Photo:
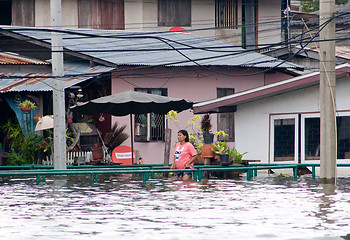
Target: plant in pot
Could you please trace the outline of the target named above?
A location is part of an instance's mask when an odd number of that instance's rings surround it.
[[[214,158],[213,146],[212,145],[214,137],[214,134],[211,133],[212,124],[211,123],[211,118],[210,114],[206,114],[202,117],[201,124],[200,129],[201,129],[203,136],[204,144],[202,148],[202,152],[201,153],[202,157],[206,159],[205,165],[210,165],[210,159]]]
[[[214,142],[213,141],[214,134],[213,134],[210,132],[212,127],[211,121],[211,117],[209,113],[204,115],[201,121],[201,130],[203,134],[204,143],[206,144],[210,144]]]
[[[247,152],[241,153],[238,152],[236,148],[234,148],[230,153],[230,159],[233,158],[234,155],[234,163],[242,163],[242,159],[245,154],[247,154]]]
[[[217,141],[216,143],[212,143],[213,148],[212,150],[215,154],[219,155],[221,164],[224,165],[229,165],[229,161],[230,153],[231,152],[227,142],[223,141]]]
[[[34,103],[29,100],[26,100],[20,103],[19,104],[20,109],[25,113],[29,113],[32,109],[34,109],[38,107],[34,104],[36,103]]]

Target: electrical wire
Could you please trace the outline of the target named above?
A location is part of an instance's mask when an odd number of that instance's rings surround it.
[[[158,37],[153,36],[149,36],[147,37],[155,38],[162,41],[169,46],[174,50],[179,52],[182,55],[189,61],[195,62],[198,66],[204,67],[196,62],[197,61],[204,60],[202,59],[191,59],[181,52],[181,50],[177,49],[170,44],[165,41],[171,41],[173,40],[165,39],[167,38],[161,39]],[[118,38],[120,37],[125,38],[143,38],[140,36],[117,36]],[[183,45],[187,47],[195,48],[195,47],[184,44],[177,41],[173,41],[174,42],[178,44]],[[87,35],[90,37],[96,37],[98,36],[84,33],[78,33],[86,36]],[[26,28],[22,29],[21,28],[19,29],[14,29],[17,31],[27,30],[28,31],[33,30],[31,29]],[[285,62],[292,57],[299,53],[303,48],[301,50],[296,53],[286,60],[283,61]],[[73,31],[74,32],[63,31],[66,33],[77,34],[77,33]],[[43,29],[43,31],[52,31],[52,29]],[[246,75],[232,75],[232,74],[229,76],[248,76]],[[247,51],[254,51],[257,49],[253,49],[251,50],[244,50]],[[115,36],[102,36],[105,37],[117,37]],[[310,42],[316,37],[314,37],[310,40],[307,41]],[[227,56],[229,56],[234,54],[238,54],[235,52]],[[200,49],[208,50],[209,49],[201,48],[197,48]],[[208,68],[206,69],[212,71],[214,71],[212,69]],[[269,70],[265,70],[261,72],[264,72]],[[216,71],[214,72],[218,73],[220,72]],[[261,73],[260,71],[259,73],[255,73],[257,74]],[[238,52],[238,53],[242,53],[243,52]],[[149,66],[152,67],[156,67],[154,66]],[[135,69],[139,69],[141,68],[137,68]],[[283,64],[283,63],[284,62],[280,63]],[[306,46],[305,44],[304,47]],[[161,66],[163,65],[158,65]]]

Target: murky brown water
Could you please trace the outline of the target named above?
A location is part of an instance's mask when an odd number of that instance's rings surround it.
[[[128,239],[132,240],[153,239],[172,240],[193,239],[197,240],[214,239],[287,239],[291,240],[302,239],[350,239],[350,178],[339,178],[337,190],[331,191],[326,190],[316,181],[307,176],[300,178],[296,181],[290,178],[271,177],[258,177],[248,182],[244,178],[236,180],[212,180],[200,183],[185,183],[167,180],[152,180],[145,183],[125,177],[102,178],[96,185],[89,185],[90,178],[78,177],[62,180],[48,180],[47,184],[35,185],[35,179],[8,180],[0,179],[0,239],[13,240],[46,239],[80,239]]]

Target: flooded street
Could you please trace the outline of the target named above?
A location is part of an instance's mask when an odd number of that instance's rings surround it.
[[[187,238],[200,240],[209,239],[291,239],[350,239],[350,178],[339,178],[336,191],[328,190],[320,185],[318,179],[314,180],[309,176],[300,177],[297,181],[290,178],[271,176],[258,177],[249,182],[244,178],[233,180],[210,180],[206,182],[196,182],[186,183],[168,180],[151,180],[145,183],[139,180],[120,176],[114,177],[102,177],[96,185],[90,185],[88,177],[77,177],[60,180],[47,179],[47,184],[35,185],[34,179],[0,180],[0,223],[0,239],[12,240],[25,239],[38,239],[42,240],[53,239],[101,239],[105,240],[112,239],[165,239],[178,240]]]

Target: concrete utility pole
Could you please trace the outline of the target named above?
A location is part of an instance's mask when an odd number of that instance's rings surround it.
[[[66,169],[66,140],[65,117],[65,102],[64,89],[63,78],[59,78],[64,75],[63,58],[63,44],[62,37],[61,33],[55,32],[51,32],[52,50],[52,75],[54,76],[53,85],[53,101],[54,123],[54,169]],[[62,25],[61,0],[50,0],[51,16],[51,26],[54,28],[59,29]]]
[[[327,23],[320,33],[320,110],[321,132],[320,139],[320,179],[321,183],[332,184],[336,184],[336,170],[337,148],[336,125],[335,93],[336,84],[335,63],[335,41],[321,41],[324,40],[335,39],[335,19]],[[324,23],[330,20],[334,16],[335,8],[335,0],[320,0],[320,28],[322,28]]]

